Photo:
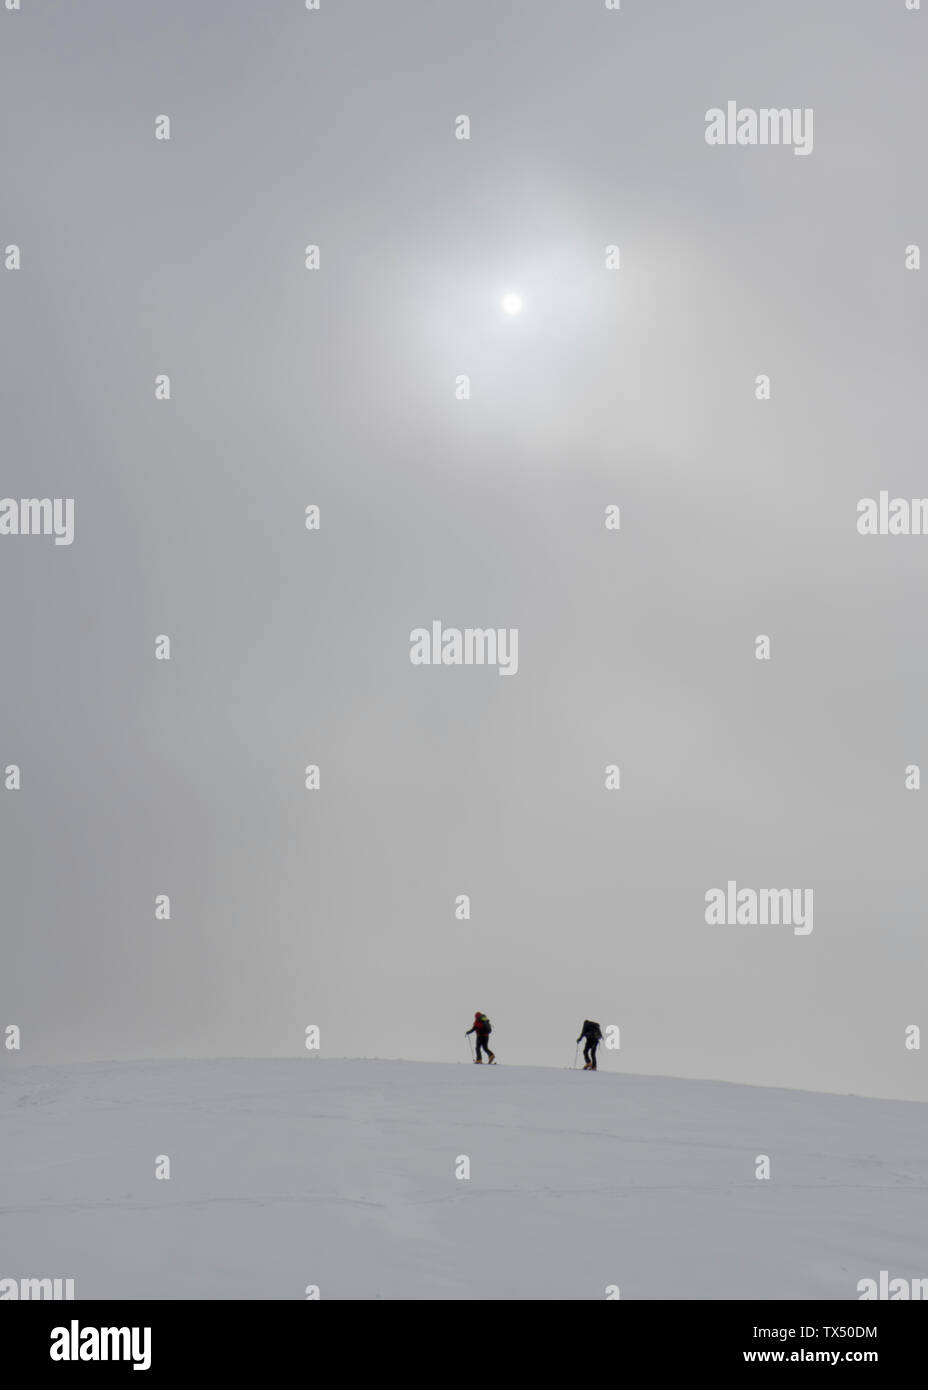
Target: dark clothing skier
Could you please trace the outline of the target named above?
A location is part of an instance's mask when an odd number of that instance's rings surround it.
[[[471,1028],[464,1035],[476,1034],[476,1055],[474,1059],[477,1064],[482,1064],[481,1052],[485,1052],[489,1063],[493,1063],[496,1055],[489,1049],[488,1040],[492,1029],[489,1019],[481,1013],[477,1012],[474,1017],[474,1022]]]
[[[597,1070],[596,1052],[603,1035],[598,1023],[585,1020],[580,1035],[576,1041],[584,1040],[584,1053],[585,1065],[583,1069]]]

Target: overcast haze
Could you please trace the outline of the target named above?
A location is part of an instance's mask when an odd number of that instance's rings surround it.
[[[304,1028],[320,1025],[323,1055],[466,1061],[464,1031],[477,1008],[491,1016],[499,1061],[569,1066],[583,1019],[621,1026],[622,1050],[601,1054],[603,1068],[912,1099],[928,1096],[922,1053],[904,1048],[906,1026],[926,1023],[925,794],[904,789],[905,766],[925,763],[927,537],[859,537],[859,498],[925,496],[926,273],[905,271],[905,246],[927,243],[925,14],[852,0],[762,4],[575,0],[279,3],[24,3],[21,13],[0,12],[0,246],[20,245],[22,270],[0,271],[2,496],[75,497],[75,542],[0,537],[3,672],[0,765],[22,766],[22,791],[0,793],[4,904],[0,1025],[19,1024],[23,1048],[4,1064],[104,1058],[304,1055]],[[519,628],[519,672],[411,666],[409,632],[438,619],[448,626]],[[814,109],[814,149],[708,147],[704,113],[727,102]],[[705,893],[733,878],[740,886],[814,889],[814,931],[705,924]],[[153,920],[158,893],[171,895],[171,922]],[[505,291],[525,297],[521,315],[500,312]],[[171,375],[171,402],[155,402],[157,374]],[[156,635],[171,635],[171,661],[154,660]],[[772,660],[754,660],[756,635],[771,636]],[[455,920],[455,896],[471,895],[471,921]],[[604,529],[607,504],[621,506],[621,531]],[[157,115],[171,116],[171,141],[154,140]],[[308,763],[321,767],[320,791],[303,789]],[[321,531],[303,527],[309,503],[321,506]],[[771,376],[771,401],[754,399],[759,373]],[[603,788],[610,763],[621,766],[621,791]],[[607,245],[621,247],[621,270],[604,269]],[[454,398],[458,374],[471,377],[472,399]],[[303,268],[309,243],[321,247],[320,270]],[[454,139],[459,114],[471,117],[471,140]]]

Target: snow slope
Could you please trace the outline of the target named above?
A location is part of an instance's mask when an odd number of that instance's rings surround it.
[[[6,1068],[0,1075],[0,1278],[74,1277],[77,1297],[302,1299],[307,1285],[318,1284],[322,1299],[604,1299],[607,1285],[619,1285],[622,1298],[857,1298],[856,1281],[888,1269],[892,1278],[928,1276],[928,1109],[925,1105],[685,1080],[549,1069],[308,1058],[304,1060],[229,1060]],[[171,1180],[155,1180],[156,1156],[171,1158]],[[770,1181],[753,1176],[759,1153],[771,1158]],[[470,1180],[455,1178],[457,1156],[470,1157]]]

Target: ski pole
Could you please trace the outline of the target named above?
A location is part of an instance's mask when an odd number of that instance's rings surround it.
[[[473,1045],[469,1037],[467,1038],[469,1053],[472,1061],[474,1060]]]
[[[575,1058],[574,1060],[573,1069],[576,1069],[579,1050],[579,1041],[575,1048]]]

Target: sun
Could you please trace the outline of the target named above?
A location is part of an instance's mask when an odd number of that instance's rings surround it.
[[[513,315],[518,313],[522,310],[523,304],[522,298],[518,294],[512,293],[507,293],[502,300],[502,307],[507,314]]]

